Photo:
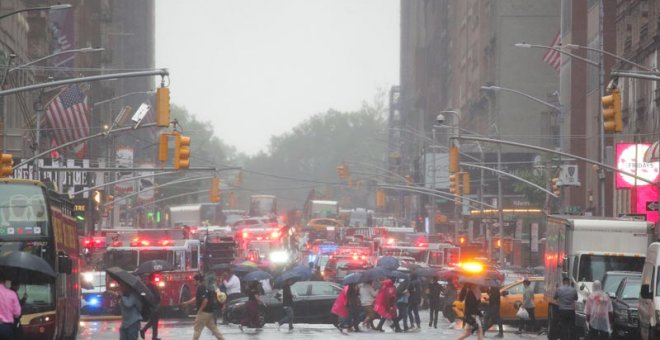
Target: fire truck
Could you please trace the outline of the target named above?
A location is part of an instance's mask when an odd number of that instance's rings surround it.
[[[202,243],[202,264],[206,272],[215,265],[220,264],[226,264],[233,263],[237,255],[237,250],[238,250],[231,227],[208,226],[197,229],[196,232],[197,236]]]
[[[168,311],[178,311],[181,303],[188,300],[193,296],[195,289],[193,276],[200,271],[201,253],[200,241],[195,239],[173,239],[164,235],[159,237],[144,237],[139,232],[129,240],[121,240],[115,241],[106,250],[104,261],[107,267],[116,266],[128,271],[134,271],[142,263],[152,260],[165,260],[174,266],[175,270],[154,274],[153,281],[160,290],[161,300],[161,307]],[[108,277],[107,290],[117,292],[118,285]]]

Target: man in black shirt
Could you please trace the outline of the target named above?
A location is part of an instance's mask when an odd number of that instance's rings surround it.
[[[488,295],[488,302],[489,300],[487,319],[485,323],[487,325],[484,329],[486,332],[493,325],[497,324],[499,332],[495,337],[498,338],[503,338],[503,328],[500,316],[500,302],[501,298],[499,286],[494,286],[489,288]]]
[[[194,278],[197,286],[197,290],[195,298],[185,302],[181,305],[187,305],[195,302],[197,307],[197,314],[195,319],[193,340],[198,340],[204,327],[207,327],[218,340],[225,340],[214,321],[213,310],[213,303],[216,301],[215,292],[212,292],[207,289],[203,275],[197,273]]]
[[[432,327],[437,328],[438,316],[441,306],[440,295],[442,292],[442,287],[439,283],[437,277],[433,277],[431,283],[428,288],[428,292],[429,310],[430,316],[429,327],[434,326]]]
[[[294,315],[293,306],[294,306],[293,302],[293,298],[290,287],[293,282],[292,278],[284,282],[282,291],[283,293],[283,303],[282,301],[283,308],[286,314],[284,318],[281,319],[278,323],[278,329],[283,324],[287,322],[289,323],[289,331],[293,330],[293,323]]]
[[[143,327],[140,331],[140,335],[142,339],[145,339],[145,334],[148,329],[152,327],[152,340],[159,340],[158,335],[159,312],[158,307],[160,303],[160,293],[154,282],[155,275],[151,274],[146,281],[145,285],[153,294],[156,298],[156,304],[149,317],[149,320]]]

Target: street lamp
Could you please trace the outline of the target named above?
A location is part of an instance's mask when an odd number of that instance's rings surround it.
[[[596,52],[607,55],[615,59],[631,65],[638,68],[646,71],[653,72],[657,71],[657,68],[652,68],[639,64],[610,52],[601,49],[585,46],[574,44],[567,44],[562,46],[570,49],[584,49],[590,51]]]
[[[27,8],[15,11],[2,15],[0,15],[0,19],[2,19],[10,16],[16,14],[29,11],[53,10],[59,10],[71,8],[73,6],[70,4],[56,4],[56,5],[37,7]]]
[[[524,43],[518,43],[514,44],[515,47],[524,48],[531,48],[548,49],[556,51],[559,53],[567,55],[573,58],[577,59],[594,66],[599,66],[599,63],[593,61],[576,55],[565,51],[560,48],[550,46],[534,44],[531,44],[523,42]]]
[[[81,52],[80,53],[100,52],[106,50],[103,48],[99,48],[85,47],[85,48],[65,50],[59,51],[52,54],[26,63],[12,68],[10,68],[8,72],[11,72],[23,68],[33,65],[45,60],[61,55],[75,53]]]
[[[561,112],[561,108],[548,102],[547,102],[523,92],[514,89],[497,86],[482,86],[481,89],[484,90],[497,92],[495,91],[502,91],[509,92],[521,95],[531,100],[539,103],[549,107],[559,112]]]

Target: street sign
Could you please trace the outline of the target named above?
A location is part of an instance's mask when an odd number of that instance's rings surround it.
[[[560,186],[580,186],[580,183],[578,179],[578,169],[577,165],[563,164],[565,165],[561,165],[561,169],[559,179],[560,183],[561,182]]]
[[[647,201],[646,204],[646,210],[649,211],[658,211],[659,206],[658,201]]]

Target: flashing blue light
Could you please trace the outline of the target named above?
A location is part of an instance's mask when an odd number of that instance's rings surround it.
[[[319,246],[319,252],[322,254],[326,254],[335,252],[337,249],[337,245],[333,244],[323,244]]]
[[[99,305],[98,304],[99,302],[97,298],[93,298],[89,300],[89,304],[93,306]]]
[[[87,305],[89,305],[91,307],[97,307],[101,305],[101,296],[97,295],[91,295],[93,296],[88,296],[87,301]]]

